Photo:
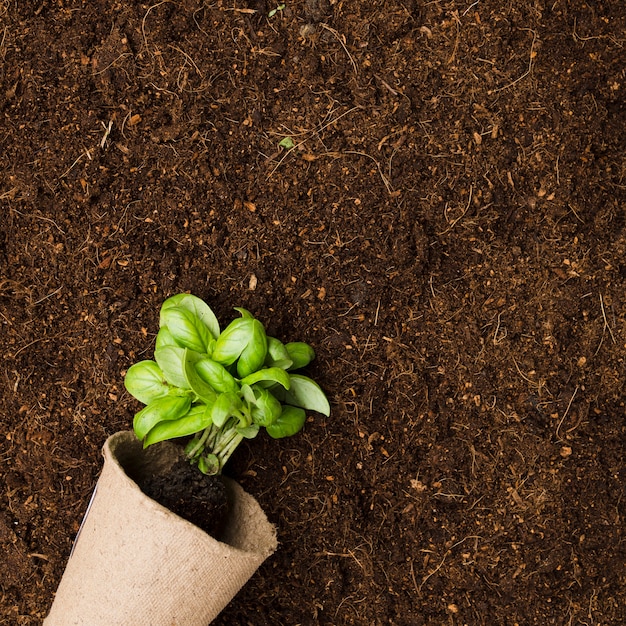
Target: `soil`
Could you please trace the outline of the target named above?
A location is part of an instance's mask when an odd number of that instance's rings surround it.
[[[179,516],[201,528],[211,536],[219,538],[229,511],[228,497],[226,487],[219,476],[209,476],[202,473],[185,459],[181,459],[176,462],[166,474],[142,476],[137,482],[142,492],[158,502]]]
[[[0,429],[0,623],[38,625],[47,613],[100,469],[102,444],[110,433],[128,429],[139,404],[124,392],[122,376],[131,363],[151,355],[162,300],[184,290],[204,298],[226,325],[243,305],[284,341],[307,341],[318,353],[310,372],[331,398],[331,418],[310,414],[304,432],[281,442],[262,436],[239,447],[227,471],[257,498],[278,530],[280,546],[218,619],[216,625],[626,624],[626,418],[624,409],[626,326],[626,104],[626,6],[620,2],[549,0],[287,0],[169,0],[147,3],[111,0],[0,0]]]

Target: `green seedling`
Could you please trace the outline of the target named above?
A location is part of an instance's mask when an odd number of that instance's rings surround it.
[[[279,12],[284,10],[286,6],[285,4],[279,4],[277,7],[269,11],[268,15],[268,19],[273,17]]]
[[[267,335],[263,324],[244,308],[235,308],[241,315],[222,330],[214,313],[204,301],[190,294],[179,294],[166,300],[161,308],[153,360],[140,361],[128,369],[124,382],[129,393],[146,406],[134,416],[133,429],[145,447],[166,440],[185,437],[190,438],[185,448],[186,457],[205,474],[218,474],[242,440],[254,438],[264,428],[271,438],[291,437],[303,428],[307,410],[330,416],[330,407],[327,397],[317,383],[303,374],[293,372],[308,365],[315,356],[312,347],[302,342],[284,343]]]
[[[278,145],[288,151],[294,148],[296,144],[295,143],[291,136],[286,136],[280,141]]]

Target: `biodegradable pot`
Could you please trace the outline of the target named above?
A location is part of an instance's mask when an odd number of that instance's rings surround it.
[[[217,616],[277,546],[276,533],[257,502],[234,481],[226,480],[229,493],[230,511],[223,536],[217,540],[146,496],[129,476],[137,478],[144,472],[162,473],[172,466],[178,456],[178,447],[171,443],[159,444],[144,450],[132,432],[121,432],[110,437],[103,446],[104,466],[44,626],[128,626],[205,626]]]

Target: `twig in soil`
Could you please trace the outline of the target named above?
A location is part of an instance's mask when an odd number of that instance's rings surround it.
[[[367,349],[372,349],[377,345],[375,344],[371,344],[370,342],[372,335],[373,334],[369,334],[366,340],[361,353],[361,358],[363,358],[364,354],[369,350]]]
[[[498,345],[507,337],[508,333],[507,329],[505,327],[500,333],[501,321],[501,315],[502,314],[498,313],[497,318],[497,323],[496,327],[492,341],[494,346]]]
[[[456,25],[456,35],[454,47],[452,52],[447,62],[448,65],[451,65],[455,58],[458,48],[460,37],[460,26],[461,24],[459,16],[458,11],[453,11],[451,16],[455,19]]]
[[[113,119],[111,119],[108,124],[109,125],[105,125],[103,121],[101,123],[105,130],[105,132],[100,143],[100,148],[103,149],[105,148],[107,140],[111,132],[113,124]]]
[[[46,300],[62,290],[63,287],[61,286],[47,295],[41,298],[33,303],[33,306],[35,306]]]
[[[149,7],[143,17],[141,25],[141,30],[144,41],[144,44],[147,50],[149,49],[147,37],[145,29],[145,24],[148,16],[151,11],[156,8],[162,5],[170,2],[170,0],[161,0],[161,1]]]
[[[601,309],[604,322],[604,328],[609,331],[609,333],[614,344],[616,341],[611,329],[609,325],[607,320],[603,302],[603,298],[601,293],[599,297],[600,301]]]
[[[423,578],[421,583],[419,586],[418,591],[420,591],[427,580],[440,570],[444,563],[446,559],[451,553],[454,548],[462,544],[466,541],[470,539],[475,539],[474,551],[478,551],[478,541],[482,539],[482,536],[476,535],[469,535],[460,540],[449,547],[439,565],[431,572],[424,577]]]
[[[353,69],[355,75],[358,75],[358,69],[356,64],[353,58],[350,54],[348,50],[344,41],[345,37],[343,38],[336,30],[324,23],[320,23],[320,26],[335,36],[343,48],[347,55],[352,65]]]
[[[607,319],[604,307],[602,294],[599,296],[602,315],[604,322],[603,330],[599,345],[594,353],[594,358],[598,354],[603,344],[603,343],[607,328],[609,332],[612,339],[613,343],[615,343],[615,338],[609,325]]]
[[[338,314],[338,317],[344,317],[348,315],[358,304],[359,303],[355,303],[351,305],[344,313]]]
[[[5,59],[4,43],[5,41],[8,29],[8,26],[5,26],[0,44],[0,53],[3,60]]]
[[[473,195],[473,187],[471,184],[470,187],[468,201],[465,208],[460,216],[451,222],[448,219],[447,213],[444,209],[444,217],[450,226],[444,231],[436,234],[441,235],[446,234],[451,231],[460,220],[464,218],[468,211],[470,207]]]
[[[64,333],[60,333],[50,337],[41,337],[34,340],[30,342],[23,346],[14,353],[11,358],[15,359],[19,354],[31,346],[35,344],[43,341],[45,343],[63,336]]]
[[[316,557],[325,556],[332,556],[344,558],[350,558],[354,559],[358,566],[365,571],[365,569],[361,562],[358,559],[352,550],[349,550],[345,553],[332,552],[325,550],[315,554]]]
[[[531,385],[532,387],[537,389],[538,393],[540,393],[543,385],[541,380],[539,383],[538,383],[532,380],[523,374],[518,365],[515,359],[513,357],[513,361],[516,368],[521,377]]]
[[[510,83],[499,88],[488,91],[489,95],[508,89],[516,84],[521,81],[532,73],[533,65],[533,61],[536,54],[534,48],[537,37],[537,33],[533,29],[525,28],[520,28],[520,30],[525,30],[530,32],[534,35],[531,43],[531,47],[529,55],[529,62],[528,69],[519,77]]]
[[[122,121],[121,127],[120,128],[120,132],[122,136],[126,141],[128,139],[127,138],[124,132],[125,127],[126,123],[132,116],[132,112],[130,109]]]
[[[105,67],[101,70],[96,71],[98,72],[93,72],[92,76],[97,76],[104,73],[105,72],[115,65],[115,63],[121,59],[132,55],[129,53],[122,53],[112,61]]]
[[[17,195],[18,189],[17,187],[14,187],[3,193],[0,193],[0,200],[10,199],[14,199]]]
[[[219,10],[228,11],[232,11],[237,13],[248,14],[252,15],[258,12],[256,9],[246,8],[238,8],[234,7],[236,8],[222,8]]]
[[[558,440],[560,438],[559,431],[565,419],[568,414],[571,407],[574,399],[579,389],[579,386],[577,386],[571,396],[565,411],[556,429],[555,434]]]
[[[189,62],[193,66],[197,73],[201,78],[204,78],[204,75],[195,62],[192,57],[181,49],[169,43],[169,47],[178,52],[182,54]]]
[[[567,203],[568,208],[571,210],[580,223],[584,224],[585,223],[583,219],[579,216],[575,209],[574,209],[570,203]],[[557,160],[557,167],[558,165],[558,158]]]
[[[572,37],[575,41],[579,41],[583,42],[593,40],[609,39],[611,42],[620,48],[624,47],[622,42],[611,35],[603,35],[589,36],[585,37],[578,34],[576,30],[577,26],[577,20],[575,16],[574,20],[574,24],[572,33]]]
[[[337,607],[334,616],[335,620],[343,605],[354,598],[354,595],[350,595],[343,598]],[[352,604],[347,606],[353,610],[355,614],[357,619],[360,619],[360,615],[356,607]],[[366,599],[364,598],[352,601],[355,603],[361,603]]]
[[[383,86],[387,88],[391,94],[395,96],[402,95],[397,91],[386,81],[378,75],[374,74],[375,78],[377,78],[383,85]]]
[[[411,559],[410,566],[410,570],[411,576],[414,586],[415,589],[418,594],[420,594],[420,589],[417,584],[414,569],[414,563],[413,559]]]
[[[368,158],[372,160],[376,165],[380,176],[389,194],[393,194],[394,192],[392,187],[386,176],[384,175],[381,167],[377,160],[370,155],[366,153],[358,151],[347,151],[342,154],[353,154],[363,156]]]
[[[17,210],[18,209],[13,209],[17,214],[23,217],[29,217],[41,220],[50,223],[55,226],[60,233],[64,235],[66,234],[58,225],[55,221],[49,218],[43,216],[30,213],[23,213]]]
[[[471,4],[463,13],[462,16],[465,16],[472,8],[478,4],[479,4],[480,0],[477,0]]]
[[[85,153],[81,153],[77,158],[72,164],[59,178],[60,179],[61,179],[68,175],[71,170],[76,166],[85,155]]]
[[[448,550],[439,564],[435,569],[424,577],[423,578],[421,583],[419,586],[418,591],[420,592],[427,580],[440,570],[444,563],[447,557],[450,553],[450,551]]]
[[[310,131],[305,131],[300,135],[304,135],[304,139],[289,150],[285,152],[285,153],[268,175],[268,179],[272,177],[272,176],[290,154],[295,153],[299,148],[303,146],[311,135],[318,135],[329,126],[335,123],[345,116],[362,107],[355,106],[327,122],[322,124],[320,127]],[[297,135],[291,135],[292,137]]]

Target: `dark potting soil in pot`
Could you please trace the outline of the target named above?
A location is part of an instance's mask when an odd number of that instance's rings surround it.
[[[226,487],[220,476],[206,476],[184,459],[180,459],[174,464],[168,473],[160,475],[144,476],[136,482],[144,493],[176,514],[197,526],[212,536],[218,538],[224,526],[229,510],[228,498]]]

